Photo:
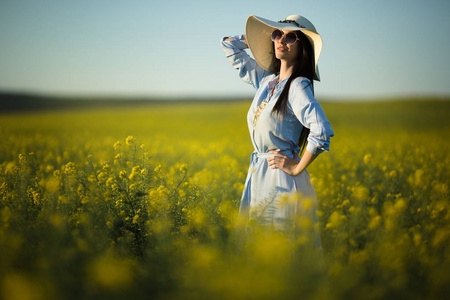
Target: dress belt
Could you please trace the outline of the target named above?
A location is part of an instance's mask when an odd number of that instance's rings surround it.
[[[276,154],[265,152],[258,152],[255,150],[251,155],[251,164],[252,166],[257,164],[257,163],[261,161],[261,157],[262,158],[268,159],[267,158],[275,156]],[[289,149],[285,149],[287,150],[276,150],[278,151],[282,154],[292,157],[293,150]]]

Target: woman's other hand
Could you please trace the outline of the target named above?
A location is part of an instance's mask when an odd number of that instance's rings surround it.
[[[282,154],[278,151],[272,150],[268,152],[271,153],[276,154],[276,156],[268,158],[269,166],[273,169],[280,169],[286,173],[290,175],[295,176],[299,174],[305,170],[315,159],[319,154],[313,154],[306,150],[305,150],[299,163],[297,159],[298,154],[294,152],[294,159]]]
[[[298,175],[298,172],[296,175],[296,168],[298,164],[299,163],[297,158],[298,154],[294,152],[294,158],[291,158],[283,154],[282,154],[278,151],[277,151],[272,150],[268,152],[276,155],[275,156],[268,158],[268,165],[273,169],[279,169],[292,176]]]
[[[243,41],[246,45],[248,48],[248,45],[245,34],[243,34],[242,37],[243,37]],[[229,37],[224,40],[225,41],[231,41],[236,39],[232,38]]]

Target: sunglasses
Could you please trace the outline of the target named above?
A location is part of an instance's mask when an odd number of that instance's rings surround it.
[[[299,39],[295,33],[294,32],[290,32],[285,35],[285,41],[287,45],[291,45],[295,43]],[[276,29],[278,30],[273,31],[271,37],[271,38],[273,42],[277,41],[277,42],[281,40],[284,35],[284,33],[280,30]]]

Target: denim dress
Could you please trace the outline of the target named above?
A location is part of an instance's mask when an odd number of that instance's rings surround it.
[[[315,100],[309,79],[302,77],[295,78],[291,84],[287,99],[287,111],[283,118],[271,112],[288,78],[277,84],[278,76],[263,69],[245,51],[246,47],[242,35],[231,37],[235,40],[227,41],[222,38],[221,45],[227,57],[231,62],[233,67],[239,71],[240,78],[251,85],[257,90],[247,115],[247,119],[250,136],[254,149],[250,159],[250,165],[240,205],[240,214],[256,218],[271,225],[292,227],[299,218],[308,218],[313,222],[317,222],[317,200],[315,190],[311,183],[309,173],[305,170],[296,176],[292,176],[279,169],[270,169],[267,159],[275,155],[267,152],[274,150],[290,157],[299,159],[293,152],[299,153],[300,149],[297,144],[301,131],[304,126],[310,129],[306,149],[313,154],[318,154],[324,151],[329,151],[330,139],[334,134],[328,121],[319,103]]]

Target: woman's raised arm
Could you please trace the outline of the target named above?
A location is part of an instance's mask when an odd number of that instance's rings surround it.
[[[233,67],[239,71],[239,75],[241,79],[250,84],[254,86],[255,89],[258,89],[262,80],[270,73],[259,66],[254,59],[250,57],[248,53],[244,50],[248,48],[248,47],[245,35],[236,36],[226,37],[222,38],[221,43],[222,48],[225,52],[226,56],[230,61]]]

